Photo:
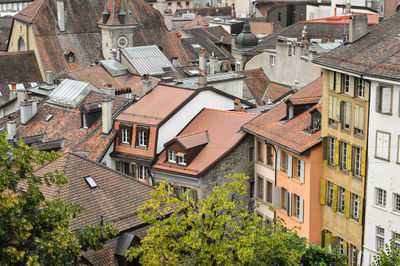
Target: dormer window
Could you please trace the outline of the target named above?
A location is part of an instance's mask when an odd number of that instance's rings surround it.
[[[82,115],[82,128],[87,129],[88,127],[87,119],[87,115],[88,114],[84,113]]]
[[[315,132],[319,131],[321,128],[321,116],[320,112],[316,109],[315,109],[310,112],[311,114],[311,120],[310,131],[314,133]]]
[[[123,128],[121,129],[121,133],[122,139],[121,137],[121,142],[125,144],[130,144],[129,131],[129,129],[127,128]]]
[[[67,50],[64,51],[64,56],[65,56],[68,63],[69,64],[71,64],[75,62],[75,56],[74,52]]]
[[[186,165],[186,154],[181,152],[180,152],[176,154],[176,156],[178,159],[178,164],[182,165]]]
[[[176,163],[176,152],[171,150],[168,150],[168,162],[175,163]]]

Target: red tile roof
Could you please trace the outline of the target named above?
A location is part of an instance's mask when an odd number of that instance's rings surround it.
[[[181,166],[168,164],[164,163],[166,156],[166,151],[164,150],[160,155],[157,161],[153,167],[156,169],[175,172],[195,176],[199,176],[206,171],[240,142],[245,135],[240,129],[242,125],[257,117],[257,114],[253,114],[241,112],[224,111],[209,109],[205,109],[197,115],[177,137],[178,139],[191,134],[207,131],[209,137],[209,141],[196,157],[185,167]]]
[[[300,102],[300,104],[308,103],[312,105],[311,107],[287,122],[280,121],[286,117],[286,103],[282,102],[275,107],[243,126],[243,130],[262,137],[280,146],[284,147],[297,153],[301,153],[313,147],[321,141],[321,135],[320,131],[313,134],[310,134],[303,131],[311,126],[311,116],[309,112],[315,108],[318,108],[321,112],[321,104],[315,104],[315,99],[322,97],[322,77],[320,77],[290,97],[289,100],[295,102]]]
[[[256,35],[259,34],[272,34],[274,31],[274,23],[270,22],[251,21],[249,21],[250,28],[252,33]]]
[[[182,147],[186,150],[190,149],[191,148],[206,144],[209,142],[209,138],[208,133],[207,131],[204,131],[200,132],[192,133],[185,135],[179,135],[172,140],[176,141],[181,144]]]
[[[185,29],[195,26],[203,25],[205,24],[204,21],[209,20],[210,20],[210,17],[197,16],[197,17],[180,27],[179,29]]]
[[[334,17],[323,18],[310,20],[298,22],[303,24],[305,23],[310,24],[308,23],[327,24],[349,24],[349,16],[332,16]],[[370,14],[366,13],[368,20],[368,25],[374,25],[378,23],[379,23],[379,14]],[[356,14],[358,13],[354,13],[352,14]]]
[[[273,103],[274,103],[281,99],[287,95],[292,91],[291,88],[285,85],[276,83],[275,82],[271,82],[268,87],[263,99],[264,102],[267,103],[270,101]]]

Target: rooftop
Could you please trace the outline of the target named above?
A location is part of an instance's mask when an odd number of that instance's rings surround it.
[[[213,75],[208,75],[206,76],[207,80],[207,84],[211,84],[221,82],[227,81],[229,80],[244,79],[245,77],[244,75],[236,73],[232,71],[230,72],[220,72]],[[191,77],[187,78],[181,79],[176,79],[172,82],[168,83],[169,85],[173,85],[177,87],[179,87],[191,89],[196,89],[199,87],[198,84],[199,77]]]

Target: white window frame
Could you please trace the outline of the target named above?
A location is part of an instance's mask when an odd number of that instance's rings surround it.
[[[353,174],[357,177],[361,177],[361,171],[362,153],[362,149],[356,146],[353,146],[354,160],[354,167]]]
[[[347,171],[347,167],[348,151],[348,144],[346,142],[342,142],[341,140],[340,145],[340,164],[341,170],[343,170]]]
[[[393,194],[393,211],[398,212],[400,212],[400,194],[394,193]]]
[[[178,164],[182,165],[186,165],[186,154],[183,156],[177,156],[178,160]]]
[[[343,93],[348,94],[350,94],[350,76],[345,74],[344,73],[343,86]]]
[[[339,251],[339,253],[343,255],[344,253],[344,244],[343,246],[344,242],[344,239],[340,237],[338,237]]]
[[[376,132],[375,151],[375,157],[379,159],[390,161],[390,151],[391,135],[389,132],[385,132],[377,130]]]
[[[128,140],[129,140],[129,136],[128,135],[129,131],[128,128],[122,128],[121,131],[121,142],[125,144],[130,144]]]
[[[384,238],[385,229],[383,227],[377,226],[376,227],[376,250],[378,251],[382,249],[384,249],[385,243],[385,236]]]
[[[271,66],[275,66],[276,64],[276,55],[270,55],[270,64]]]
[[[392,232],[392,237],[394,238],[395,242],[395,247],[396,249],[400,249],[400,233],[394,232]]]
[[[350,265],[355,266],[357,265],[357,250],[356,246],[355,246],[351,244],[350,245]]]
[[[143,130],[140,130],[138,133],[138,142],[139,146],[146,147],[147,145],[147,138],[146,134],[147,132]]]
[[[300,196],[299,196],[295,194],[294,196],[295,200],[295,211],[294,215],[299,218],[300,217],[301,205],[300,207],[301,203],[301,201],[300,203],[301,199]]]
[[[375,200],[375,204],[382,207],[386,207],[386,202],[387,194],[386,190],[381,189],[376,187],[375,189],[376,195]]]
[[[328,164],[334,166],[335,164],[335,138],[329,136],[328,139],[329,149],[328,160]]]
[[[358,79],[357,93],[357,97],[363,99],[365,98],[365,82],[367,82],[366,80],[362,79]]]
[[[361,200],[359,195],[352,193],[351,197],[352,209],[352,213],[351,217],[354,219],[358,220],[359,219],[360,211],[360,200]]]
[[[138,170],[139,174],[138,178],[141,179],[146,179],[146,167],[142,165],[138,165]]]
[[[338,207],[338,211],[342,213],[344,213],[345,201],[345,192],[346,192],[345,188],[341,187],[339,187],[338,190],[338,204],[339,202]]]
[[[168,150],[168,162],[175,163],[176,163],[176,152],[172,150]]]
[[[330,206],[332,205],[333,197],[333,183],[329,181],[327,181],[327,205]]]
[[[258,198],[264,201],[264,178],[260,176],[257,176],[257,198]]]

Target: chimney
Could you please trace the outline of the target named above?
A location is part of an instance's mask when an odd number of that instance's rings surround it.
[[[101,89],[104,93],[111,96],[115,96],[115,88],[112,87],[112,84],[107,83],[103,83],[103,85]]]
[[[54,75],[52,71],[46,71],[45,74],[45,83],[49,85],[53,85],[54,83]]]
[[[201,50],[201,53],[199,57],[199,67],[200,71],[205,72],[206,72],[207,60],[205,56],[205,50],[203,47]]]
[[[218,59],[215,55],[215,52],[213,52],[211,57],[210,58],[210,75],[213,75],[217,73],[219,69],[218,68]]]
[[[15,137],[16,133],[16,122],[9,117],[9,120],[7,122],[7,130],[8,134],[6,138],[9,139],[13,139]]]
[[[21,102],[20,101],[20,106],[21,106],[20,110],[21,124],[23,125],[27,124],[32,117],[32,101],[25,100]]]
[[[38,111],[38,101],[35,97],[33,100],[32,98],[32,117],[36,115]]]
[[[181,42],[182,38],[182,33],[178,32],[177,31],[176,35],[178,38],[179,42]]]
[[[145,74],[143,80],[142,78],[143,88],[143,96],[152,90],[152,82],[153,81],[149,80],[149,75],[147,74]]]
[[[179,67],[179,64],[178,57],[174,56],[173,58],[172,56],[172,65],[175,67]]]
[[[103,20],[103,24],[106,24],[110,16],[110,13],[107,6],[107,0],[104,0],[105,4],[103,14],[102,12]]]
[[[64,32],[65,30],[65,13],[64,4],[64,0],[57,0],[57,13],[58,25],[61,32]]]
[[[201,88],[202,88],[207,86],[207,77],[205,73],[206,72],[201,72],[199,77],[198,80],[198,87]]]
[[[111,98],[112,97],[107,96],[103,98],[102,105],[102,133],[105,134],[109,134],[112,129],[112,114],[113,102]]]
[[[354,14],[350,16],[349,27],[349,42],[352,43],[364,36],[368,33],[368,19],[366,14],[358,14],[356,15]]]
[[[121,8],[119,14],[118,12],[118,16],[120,23],[121,24],[126,24],[126,14],[124,8],[124,1],[119,2],[121,3]]]
[[[27,96],[27,91],[24,89],[21,89],[17,90],[17,102],[20,103],[28,99]]]
[[[234,102],[234,111],[239,111],[240,108],[241,110],[242,105],[241,107],[241,103],[239,99],[235,99]]]
[[[10,100],[14,99],[14,97],[15,99],[17,94],[16,89],[16,82],[11,82],[10,86],[11,84],[11,87],[9,97]]]
[[[164,11],[164,21],[166,26],[169,31],[171,31],[173,29],[172,20],[172,11],[167,9],[167,10]]]
[[[236,48],[235,42],[237,34],[236,36],[236,34],[232,34],[232,38],[231,49],[232,50]]]

